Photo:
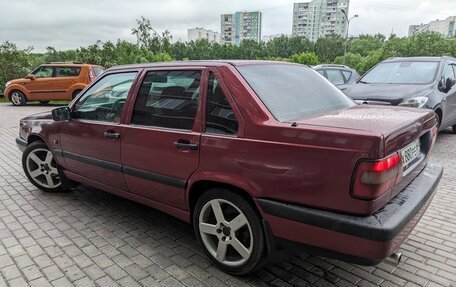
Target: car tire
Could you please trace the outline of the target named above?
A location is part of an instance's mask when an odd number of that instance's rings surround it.
[[[261,267],[264,262],[265,256],[265,239],[260,218],[256,211],[248,201],[241,196],[227,189],[221,188],[215,188],[209,190],[201,195],[196,204],[193,215],[193,224],[197,238],[206,254],[219,268],[228,273],[236,275],[241,275],[250,273]]]
[[[48,100],[46,101],[39,101],[41,105],[42,103],[44,105],[49,103],[51,101]]]
[[[62,172],[59,166],[57,165],[51,152],[45,143],[40,141],[36,141],[27,146],[22,156],[22,164],[25,173],[30,182],[40,189],[47,192],[60,192],[68,190],[70,187],[74,186],[74,182],[70,181]]]
[[[72,95],[72,99],[75,99],[82,90],[78,89],[78,90],[73,91]]]
[[[23,93],[21,91],[17,90],[13,90],[9,95],[9,98],[13,105],[18,106],[22,106],[26,104],[27,100],[27,99]]]

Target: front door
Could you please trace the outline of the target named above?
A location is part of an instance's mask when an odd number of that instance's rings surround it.
[[[442,105],[444,115],[442,121],[442,125],[445,126],[454,124],[456,120],[456,86],[453,87],[446,91],[442,92],[443,96]],[[445,85],[448,79],[456,79],[455,71],[456,67],[454,63],[447,63],[445,66],[442,79],[442,83]]]
[[[25,87],[29,92],[30,96],[30,100],[46,99],[52,95],[51,86],[51,82],[53,78],[54,72],[54,68],[50,66],[42,66],[33,72],[34,76],[35,74],[35,79],[28,82]]]
[[[201,126],[199,118],[200,96],[201,91],[200,82],[203,72],[203,68],[181,69],[170,69],[164,70],[150,70],[145,74],[134,105],[130,125],[125,126],[122,132],[122,144],[121,148],[122,160],[122,168],[129,191],[152,200],[183,209],[185,208],[185,186],[188,179],[193,172],[197,170],[199,162],[199,149],[201,130]]]
[[[72,119],[63,126],[61,132],[61,144],[67,169],[71,172],[83,177],[120,189],[126,190],[125,182],[121,171],[120,148],[121,133],[120,118],[123,107],[136,76],[137,72],[127,72],[123,73],[107,74],[95,83],[72,107]]]

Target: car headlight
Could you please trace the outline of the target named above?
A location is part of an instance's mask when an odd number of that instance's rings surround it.
[[[11,81],[8,81],[7,83],[6,81],[5,88],[9,86],[11,83]]]
[[[408,99],[400,103],[399,106],[410,107],[421,108],[427,103],[428,99],[428,97],[416,97],[414,98]]]

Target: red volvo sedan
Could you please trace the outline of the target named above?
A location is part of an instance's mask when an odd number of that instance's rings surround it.
[[[442,167],[426,163],[437,133],[434,111],[409,108],[357,105],[316,72],[306,66],[288,63],[261,61],[195,61],[121,66],[109,69],[66,107],[21,119],[17,144],[22,151],[24,172],[32,183],[44,191],[55,192],[67,189],[76,183],[86,184],[150,206],[193,224],[197,238],[210,259],[220,268],[232,274],[246,274],[260,267],[277,249],[288,248],[295,243],[312,253],[368,265],[377,263],[395,253],[419,220],[429,204],[442,174]]]

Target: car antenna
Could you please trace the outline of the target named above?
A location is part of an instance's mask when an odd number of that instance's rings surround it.
[[[298,125],[298,123],[296,122],[294,122],[290,125],[293,127],[297,127]]]

